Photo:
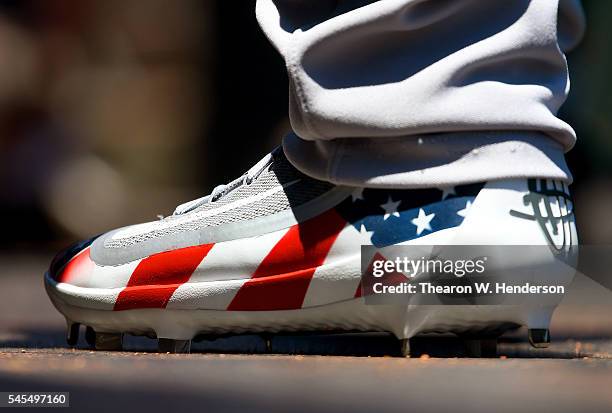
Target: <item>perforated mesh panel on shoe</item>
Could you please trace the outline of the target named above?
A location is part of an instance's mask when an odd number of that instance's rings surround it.
[[[323,194],[331,189],[334,185],[313,179],[296,170],[285,157],[280,150],[274,157],[273,163],[258,178],[248,185],[243,185],[224,195],[214,202],[207,203],[188,213],[181,215],[168,217],[162,220],[143,225],[138,231],[127,236],[105,240],[105,248],[120,248],[130,246],[148,240],[185,231],[193,231],[225,224],[249,220],[274,214],[303,204]],[[261,196],[266,190],[274,193],[260,199],[241,206],[233,207],[229,204],[257,196]],[[280,185],[289,185],[284,189],[279,189]],[[276,187],[279,191],[274,192]]]

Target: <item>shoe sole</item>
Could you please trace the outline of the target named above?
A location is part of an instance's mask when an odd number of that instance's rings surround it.
[[[75,336],[74,325],[81,324],[89,327],[91,346],[100,350],[121,350],[121,334],[128,334],[155,337],[160,341],[160,351],[189,352],[189,342],[197,336],[233,335],[251,333],[309,332],[334,331],[390,332],[401,340],[402,354],[406,356],[410,353],[409,339],[423,333],[435,332],[456,334],[471,337],[466,343],[470,355],[483,356],[491,354],[490,334],[499,335],[507,330],[523,325],[530,329],[529,338],[536,337],[532,343],[535,347],[544,347],[549,341],[548,328],[554,307],[530,307],[514,305],[460,306],[413,306],[391,305],[365,305],[363,297],[318,306],[289,310],[257,311],[237,311],[202,309],[145,308],[117,311],[86,307],[75,301],[83,299],[59,290],[56,281],[45,274],[45,286],[52,303],[68,320],[71,345],[75,345],[78,338],[78,325]],[[488,337],[484,342],[478,337]]]

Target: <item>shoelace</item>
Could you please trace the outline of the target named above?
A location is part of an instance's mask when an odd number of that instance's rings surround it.
[[[262,172],[272,164],[275,156],[281,148],[278,147],[264,157],[240,177],[226,184],[216,186],[210,194],[205,196],[182,204],[176,207],[173,215],[181,215],[192,211],[205,204],[216,201],[223,196],[232,191],[244,185],[249,185],[261,175]]]

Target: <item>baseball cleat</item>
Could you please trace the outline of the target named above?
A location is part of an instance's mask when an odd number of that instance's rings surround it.
[[[120,334],[126,333],[158,337],[161,351],[188,352],[188,342],[197,336],[250,333],[270,334],[293,331],[384,331],[393,333],[404,343],[417,334],[428,332],[483,332],[523,325],[531,329],[547,329],[555,305],[535,306],[488,305],[484,306],[368,305],[361,293],[361,245],[372,245],[381,248],[393,245],[548,245],[553,244],[576,245],[577,239],[568,187],[565,182],[535,179],[512,179],[440,188],[404,189],[374,189],[337,186],[308,177],[294,168],[279,147],[237,180],[214,189],[211,195],[180,205],[173,215],[153,222],[121,228],[72,246],[56,255],[45,277],[46,290],[57,309],[68,319],[91,327],[95,334],[95,347],[120,348]],[[574,272],[558,271],[554,277],[571,279]],[[532,332],[533,343],[544,341]],[[410,354],[406,343],[401,354]],[[74,342],[72,327],[69,341]]]
[[[96,345],[96,334],[93,328],[88,326],[87,325],[85,332],[85,340],[86,342],[90,347],[95,349]]]
[[[67,329],[66,340],[68,345],[72,347],[76,346],[78,342],[79,337],[79,333],[80,325],[81,324],[75,323],[69,320],[66,320],[67,324]]]
[[[407,339],[400,339],[400,354],[402,357],[409,358],[411,355],[410,339],[406,338]]]
[[[550,333],[548,329],[528,329],[528,339],[533,348],[545,348],[549,347],[550,341]]]

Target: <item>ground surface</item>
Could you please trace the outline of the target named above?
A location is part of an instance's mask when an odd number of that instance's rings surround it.
[[[463,359],[444,339],[438,339],[422,358],[404,359],[389,356],[397,354],[397,342],[391,337],[380,335],[350,336],[277,336],[272,338],[272,354],[265,354],[265,341],[256,335],[196,343],[190,355],[154,354],[154,341],[142,338],[127,340],[127,351],[120,353],[91,352],[82,341],[77,350],[66,348],[64,321],[48,301],[42,285],[42,275],[50,257],[43,255],[2,255],[0,260],[0,391],[71,391],[71,407],[86,411],[106,411],[139,408],[149,411],[265,411],[269,412],[286,411],[306,412],[335,411],[369,412],[380,411],[424,412],[431,411],[482,412],[503,411],[600,412],[612,410],[612,293],[586,278],[578,279],[556,314],[552,326],[553,344],[546,350],[532,350],[525,341],[525,331],[518,331],[504,338],[499,349],[500,359]]]

